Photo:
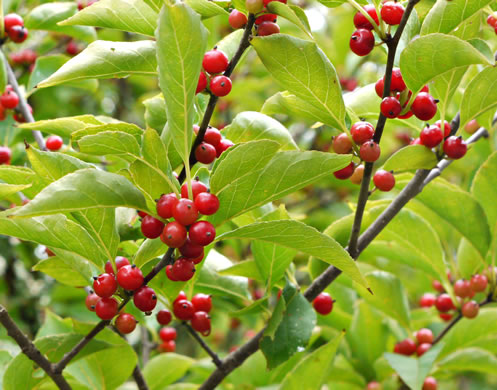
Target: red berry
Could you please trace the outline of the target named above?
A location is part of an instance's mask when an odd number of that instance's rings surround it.
[[[375,42],[374,36],[370,30],[366,29],[357,29],[352,35],[349,43],[351,49],[356,55],[361,56],[365,56],[369,54],[373,50]]]
[[[446,322],[450,321],[453,317],[453,315],[449,313],[439,313],[439,316],[442,320]]]
[[[412,111],[408,111],[407,113],[399,115],[398,118],[399,119],[408,119],[413,116],[413,115]]]
[[[162,218],[167,219],[171,218],[173,214],[173,209],[176,205],[178,203],[178,199],[176,195],[173,193],[169,193],[171,194],[166,194],[162,195],[157,203],[156,210],[157,210],[157,214]]]
[[[14,120],[20,123],[24,123],[26,122],[26,118],[19,112],[15,112],[13,116]],[[31,114],[33,114],[33,110],[31,106],[28,103],[27,105],[29,110]]]
[[[441,293],[445,292],[445,289],[441,283],[437,280],[433,280],[432,283],[432,287],[437,291]]]
[[[346,133],[342,133],[337,136],[333,137],[332,146],[335,153],[340,154],[349,154],[352,150],[352,142],[349,137]]]
[[[201,311],[208,313],[209,313],[212,307],[212,300],[210,295],[200,293],[195,295],[192,299],[192,303],[196,312]]]
[[[445,293],[439,295],[436,300],[435,303],[437,310],[444,313],[449,311],[455,309],[455,307],[449,295]]]
[[[424,92],[420,92],[416,97],[412,103],[411,110],[415,116],[419,119],[424,121],[428,121],[432,119],[435,115],[437,111],[437,103],[435,99],[428,93]]]
[[[413,355],[416,351],[417,347],[416,343],[412,340],[410,339],[406,339],[404,340],[399,342],[395,344],[394,351],[395,353],[400,354],[407,356]]]
[[[211,330],[211,323],[209,315],[205,312],[201,311],[196,311],[193,315],[191,319],[191,324],[193,329],[205,336],[209,335]]]
[[[170,272],[172,273],[173,278],[179,281],[187,281],[194,277],[195,271],[195,266],[192,260],[183,257],[179,257],[175,262],[172,267]]]
[[[486,290],[488,284],[488,280],[486,276],[481,274],[477,274],[472,277],[470,282],[471,288],[475,293],[482,292]]]
[[[376,187],[377,188],[381,191],[387,192],[394,188],[395,184],[395,178],[392,172],[387,171],[383,170],[378,170],[375,174],[373,178],[374,183]]]
[[[451,126],[450,122],[444,120],[444,138],[448,137],[450,135],[451,131]],[[434,125],[441,129],[441,122],[439,119]]]
[[[393,92],[402,92],[407,88],[402,76],[401,71],[399,68],[393,68],[392,73],[390,90]]]
[[[422,355],[430,349],[432,345],[431,343],[421,343],[417,348],[416,352],[418,357],[422,356]]]
[[[385,117],[390,118],[395,118],[401,113],[402,109],[401,105],[399,101],[399,100],[394,97],[385,97],[382,101],[380,107],[381,112]]]
[[[155,307],[157,302],[157,297],[153,289],[147,286],[143,286],[134,293],[133,297],[133,301],[136,307],[140,310],[144,312],[148,312],[152,311]]]
[[[373,30],[373,26],[370,22],[361,12],[358,12],[354,15],[353,22],[356,28],[361,29],[359,28],[364,29]],[[365,5],[363,8],[375,22],[378,26],[379,22],[379,21],[376,9],[374,5]]]
[[[424,382],[423,385],[422,390],[437,390],[437,381],[432,377],[427,377]]]
[[[172,268],[174,266],[170,265],[167,265],[165,269],[166,276],[167,276],[169,280],[174,281],[179,281],[179,279],[177,279],[173,273]]]
[[[430,126],[428,126],[423,129],[420,134],[420,139],[423,145],[424,145],[429,148],[431,148],[435,147],[441,143],[443,139],[443,135],[442,132],[440,128],[434,125]]]
[[[467,150],[467,146],[466,142],[461,137],[451,136],[445,140],[443,147],[444,151],[448,158],[453,159],[460,159],[466,154]]]
[[[63,141],[61,137],[57,136],[51,136],[47,138],[46,142],[46,146],[48,150],[55,151],[59,150],[62,146],[63,145]]]
[[[426,293],[420,298],[419,305],[424,308],[428,308],[434,305],[436,300],[436,296],[434,294],[428,293]]]
[[[117,280],[119,284],[122,288],[126,290],[133,291],[141,287],[143,283],[144,279],[142,271],[135,265],[125,265],[118,270],[117,275]]]
[[[459,297],[464,298],[468,297],[473,293],[470,282],[467,280],[462,279],[457,281],[456,281],[453,286],[455,295]]]
[[[313,306],[316,312],[317,312],[322,315],[326,315],[332,312],[334,302],[329,294],[325,292],[323,292],[318,295],[313,301]]]
[[[11,40],[16,43],[21,43],[25,41],[27,39],[28,35],[28,31],[25,27],[21,26],[14,26],[8,31],[8,35]]]
[[[359,153],[362,160],[368,162],[374,162],[380,157],[381,151],[380,147],[378,144],[371,140],[361,145]]]
[[[336,178],[341,180],[345,180],[349,178],[353,175],[355,168],[354,162],[353,164],[352,161],[349,165],[333,173]]]
[[[257,33],[258,36],[269,36],[274,34],[278,34],[280,31],[279,25],[273,22],[267,21],[262,23],[258,26]]]
[[[205,71],[209,73],[214,74],[224,72],[227,68],[229,64],[228,58],[224,52],[218,49],[214,49],[205,53],[203,60],[202,65]]]
[[[432,345],[434,338],[433,334],[431,330],[426,328],[421,328],[416,334],[416,338],[419,344],[427,343]]]
[[[96,306],[98,302],[101,298],[96,294],[94,293],[88,294],[85,300],[86,307],[91,311],[94,312],[96,308]]]
[[[232,86],[232,83],[230,78],[226,76],[222,75],[218,75],[218,76],[213,77],[210,82],[210,89],[212,93],[216,96],[221,97],[228,95],[231,90]]]
[[[271,22],[276,23],[277,19],[277,15],[273,14],[264,14],[256,18],[255,23],[255,25],[259,25],[264,22]]]
[[[205,132],[203,141],[208,144],[212,145],[213,147],[217,146],[222,139],[221,132],[217,129],[212,127],[208,127]]]
[[[158,220],[151,216],[147,215],[148,216],[144,217],[141,223],[141,230],[143,234],[146,238],[153,239],[159,237],[162,232],[164,227],[164,223],[159,220]]]
[[[13,91],[12,90],[8,90],[3,94],[1,95],[0,99],[0,103],[4,108],[8,109],[12,109],[16,108],[19,102],[19,98],[17,94]]]
[[[198,245],[205,246],[209,245],[214,239],[216,235],[216,232],[214,227],[210,222],[206,221],[198,221],[191,226],[189,230],[189,235],[191,242]]]
[[[404,12],[404,7],[399,3],[391,1],[387,1],[389,2],[384,3],[381,9],[381,16],[383,20],[386,24],[393,25],[397,25],[401,22]]]
[[[180,320],[186,321],[191,319],[192,318],[194,313],[195,313],[194,309],[193,304],[185,299],[177,301],[175,301],[173,305],[173,311],[175,316]]]
[[[15,26],[24,26],[23,18],[20,16],[14,13],[9,13],[11,14],[7,14],[4,18],[4,28],[7,33],[8,33],[11,28]]]
[[[9,162],[10,162],[11,156],[11,149],[5,146],[0,146],[0,164],[5,164]]]
[[[195,153],[195,158],[196,158],[198,162],[205,164],[209,164],[213,162],[215,160],[216,156],[216,151],[215,147],[205,142],[203,142],[196,148]]]
[[[243,13],[235,9],[230,12],[229,19],[228,18],[229,23],[232,28],[237,29],[241,28],[245,26],[247,22],[247,16]]]
[[[267,7],[270,2],[274,1],[278,1],[282,3],[287,4],[287,0],[263,0],[264,7]]]
[[[382,387],[380,383],[376,381],[373,381],[369,382],[366,388],[366,390],[382,390]]]
[[[204,72],[200,72],[199,78],[196,89],[196,94],[200,93],[200,92],[204,91],[208,84],[208,80],[206,75]]]
[[[162,325],[167,325],[171,322],[172,318],[172,315],[170,311],[166,309],[163,309],[159,311],[156,316],[157,320],[158,323]]]
[[[159,346],[159,350],[162,352],[175,352],[175,346],[176,348],[175,341],[166,341],[168,342],[164,342]]]
[[[191,238],[187,238],[187,240],[183,246],[179,248],[180,253],[184,256],[189,259],[194,259],[204,254],[204,247],[193,243],[190,239]]]
[[[139,216],[139,217],[143,218],[147,216],[148,215],[147,213],[143,211],[137,210],[137,212]]]
[[[177,336],[177,333],[175,328],[171,327],[162,327],[159,332],[159,336],[161,339],[161,340],[165,342],[175,340]]]
[[[204,192],[197,195],[194,202],[197,209],[201,214],[206,215],[211,215],[215,214],[218,210],[220,205],[219,200],[216,196],[208,192]]]
[[[382,78],[378,80],[375,85],[375,91],[377,95],[381,98],[383,98],[384,90],[384,79]]]
[[[478,123],[475,119],[474,119],[470,121],[465,125],[464,129],[468,134],[472,134],[476,132],[479,128],[480,127]]]
[[[495,27],[497,24],[497,17],[496,19],[493,15],[489,15],[487,19],[487,24],[490,26],[495,28]]]
[[[97,295],[103,298],[108,298],[112,296],[116,292],[117,288],[117,283],[113,274],[104,273],[94,278],[93,289]]]
[[[219,143],[219,144],[215,146],[216,150],[216,156],[218,157],[222,156],[220,155],[229,148],[234,145],[230,140],[226,139],[222,139]]]
[[[128,334],[134,331],[137,322],[135,318],[132,314],[126,313],[121,313],[116,319],[115,324],[118,331],[123,334]]]
[[[173,209],[173,216],[176,221],[185,226],[190,225],[196,221],[198,217],[198,211],[195,206],[192,200],[183,198],[181,198]]]
[[[118,270],[122,267],[130,264],[129,260],[125,257],[119,256],[117,256],[115,260],[115,262],[117,270]],[[105,272],[109,274],[114,274],[114,270],[110,261],[107,261],[105,265]]]
[[[372,124],[368,122],[357,122],[350,128],[351,135],[355,143],[359,145],[363,144],[363,143],[372,139],[374,135],[375,130]]]
[[[462,306],[461,312],[462,314],[465,318],[471,319],[475,318],[478,314],[479,310],[479,306],[477,302],[476,302],[472,300],[467,302]]]
[[[118,310],[118,301],[114,298],[101,298],[96,305],[95,311],[98,317],[104,320],[110,320],[117,314]]]
[[[78,54],[79,53],[79,49],[78,46],[74,40],[72,40],[66,44],[66,53],[71,56],[74,56]]]
[[[208,190],[207,186],[201,182],[197,180],[193,180],[191,183],[193,198],[195,200],[199,193],[207,192]],[[187,183],[184,183],[181,187],[181,197],[184,198],[189,198]]]
[[[186,241],[187,235],[187,231],[185,227],[177,221],[174,221],[167,224],[164,229],[160,237],[161,241],[165,243],[168,247],[173,248],[178,248],[182,246]]]
[[[188,300],[186,293],[184,291],[180,291],[174,301],[173,304],[177,302],[177,301],[184,300]]]

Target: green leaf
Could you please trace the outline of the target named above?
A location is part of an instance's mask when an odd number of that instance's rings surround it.
[[[410,145],[402,148],[388,158],[382,168],[388,171],[392,170],[396,173],[409,170],[426,169],[432,169],[437,165],[438,161],[435,153],[434,153],[429,149],[422,145]]]
[[[141,138],[144,132],[144,130],[134,124],[123,122],[114,122],[110,123],[103,123],[87,125],[85,127],[75,131],[71,134],[73,142],[78,142],[82,138],[86,136],[99,134],[105,132],[113,132],[111,131],[122,132],[131,135],[135,138],[137,142],[141,143]]]
[[[83,169],[67,175],[43,189],[34,199],[14,213],[15,216],[23,217],[52,214],[64,212],[80,211],[94,208],[117,207],[128,207],[143,210],[146,206],[144,197],[127,179],[119,175],[94,169]]]
[[[438,33],[423,36],[411,42],[402,53],[400,57],[400,66],[402,74],[408,88],[417,93],[423,86],[436,77],[446,72],[459,68],[474,64],[489,64],[488,59],[470,44],[456,37]]]
[[[245,260],[247,261],[242,261],[235,264],[227,268],[218,271],[218,275],[231,276],[241,276],[259,281],[262,281],[262,279],[258,268],[254,260]]]
[[[169,130],[172,134],[174,144],[184,163],[188,164],[192,135],[195,95],[203,57],[206,50],[207,31],[201,22],[199,15],[185,4],[180,3],[173,5],[167,5],[162,9],[159,20],[159,26],[156,32],[156,39],[159,44],[157,48],[157,55],[159,71],[159,83],[165,99]]]
[[[52,2],[48,3],[42,4],[34,8],[24,19],[24,26],[30,30],[42,30],[53,31],[74,37],[83,40],[87,42],[91,42],[96,39],[96,33],[93,28],[82,26],[60,26],[58,23],[77,13],[77,4],[73,2]]]
[[[343,332],[342,334],[326,344],[320,347],[307,356],[302,360],[298,364],[294,369],[287,374],[281,384],[280,390],[302,390],[303,386],[302,379],[305,378],[305,390],[319,390],[324,381],[327,377],[338,348],[343,337]]]
[[[260,347],[267,360],[267,365],[270,370],[286,361],[302,348],[306,346],[310,338],[313,329],[316,323],[316,315],[311,305],[298,291],[295,286],[288,284],[284,289],[278,304],[280,310],[275,310],[262,339],[260,343]]]
[[[435,78],[435,80],[430,84],[430,88],[432,96],[439,100],[438,109],[442,112],[446,112],[447,108],[451,102],[452,98],[457,90],[458,87],[469,67],[463,67],[461,68],[457,68],[451,71],[445,73]]]
[[[22,191],[26,194],[25,195],[31,198],[35,196],[44,186],[44,184],[39,176],[31,169],[26,167],[7,165],[0,165],[0,180],[1,180],[9,184],[18,185],[24,185],[28,186]]]
[[[315,120],[340,129],[345,130],[345,108],[342,96],[341,89],[335,69],[330,61],[315,43],[281,34],[275,34],[268,37],[256,37],[251,42],[263,63],[275,79],[286,89],[299,98],[316,107],[321,113]]]
[[[211,177],[211,191],[218,196],[221,206],[217,213],[209,218],[211,222],[217,225],[264,204],[281,198],[339,170],[350,163],[350,156],[312,151],[307,152],[287,151],[278,153],[267,162],[278,146],[275,142],[263,140],[265,141],[254,141],[229,149],[224,158],[219,159],[214,168]],[[277,176],[279,180],[274,180]]]
[[[39,271],[44,273],[58,281],[60,283],[77,287],[85,286],[89,284],[93,275],[87,261],[80,257],[72,254],[68,253],[60,257],[58,256],[48,258],[40,261],[31,269],[34,271]],[[60,248],[58,251],[63,252]]]
[[[89,7],[85,8],[68,19],[60,23],[59,26],[76,26],[78,25],[100,27],[121,30],[145,35],[153,37],[157,22],[158,14],[141,0],[101,0]]]
[[[314,40],[309,23],[305,14],[301,8],[296,6],[290,6],[284,3],[277,1],[271,1],[267,7],[270,12],[286,19],[297,26],[300,29],[312,40]]]
[[[466,348],[454,352],[437,363],[437,367],[441,370],[449,370],[457,372],[470,371],[479,372],[493,375],[497,369],[497,359],[494,354],[479,348]]]
[[[153,239],[146,239],[140,246],[136,254],[135,255],[133,263],[137,265],[137,267],[141,268],[150,261],[154,259],[163,255],[167,251],[167,247],[161,240]]]
[[[7,84],[7,67],[6,69],[7,64],[7,60],[4,55],[3,52],[0,52],[0,91],[4,91]]]
[[[471,192],[476,199],[480,204],[486,216],[488,223],[492,230],[496,229],[495,221],[497,221],[497,205],[489,194],[493,193],[497,187],[497,152],[495,152],[481,165],[474,178],[472,183]]]
[[[162,133],[167,121],[166,112],[166,108],[164,99],[161,93],[151,98],[144,100],[143,103],[145,106],[145,119],[147,126],[152,128],[156,130],[159,134]]]
[[[298,147],[287,129],[278,121],[266,115],[256,112],[249,111],[240,113],[234,118],[231,124],[223,129],[223,134],[229,139],[236,144],[238,143],[252,141],[262,139],[267,139],[278,142],[282,150],[298,150]]]
[[[390,365],[399,375],[406,384],[413,390],[421,390],[423,386],[423,382],[430,372],[434,362],[437,358],[444,344],[441,342],[431,348],[419,358],[414,358],[392,353],[385,353],[384,356]]]
[[[477,74],[471,81],[464,91],[463,100],[464,104],[461,105],[461,116],[460,118],[461,128],[465,126],[468,122],[489,110],[493,110],[494,112],[497,105],[497,94],[496,90],[497,82],[497,68],[492,67],[488,67]]]
[[[183,377],[194,362],[194,360],[186,356],[180,355],[173,353],[168,353],[166,354],[160,354],[149,361],[143,369],[143,375],[150,390],[162,390],[166,386],[175,382]]]
[[[69,138],[73,132],[83,129],[90,125],[98,125],[103,123],[101,122],[91,115],[84,115],[80,116],[59,118],[51,120],[43,120],[30,123],[24,123],[19,125],[20,128],[27,130],[37,130],[46,133],[58,135],[65,138]]]
[[[185,3],[190,7],[197,13],[204,18],[208,18],[213,17],[219,15],[229,15],[227,11],[217,4],[212,1],[206,0],[186,0]]]
[[[455,30],[465,21],[470,18],[492,2],[494,0],[454,0],[450,1],[437,1],[424,20],[421,31],[421,35],[424,35],[432,33],[445,33],[447,34]]]
[[[355,281],[368,288],[368,284],[358,269],[356,264],[347,252],[332,238],[303,223],[293,220],[278,220],[280,221],[261,222],[257,222],[220,235],[217,239],[218,242],[229,238],[258,240],[276,244],[297,250],[320,259],[337,267]]]
[[[9,197],[30,187],[31,187],[31,184],[27,184],[21,185],[10,184],[0,183],[0,199],[4,199]]]
[[[115,154],[116,155],[131,155],[136,156],[140,154],[140,146],[134,137],[126,133],[115,131],[107,131],[92,135],[85,136],[77,141],[81,153],[100,155],[102,156]]]
[[[156,11],[158,14],[165,2],[165,0],[144,0],[145,3],[149,5],[149,7]]]
[[[142,41],[126,42],[94,41],[86,49],[63,65],[58,71],[37,85],[38,88],[44,88],[74,81],[88,79],[98,79],[121,78],[129,76],[133,74],[146,75],[157,75],[157,63],[155,49],[155,42],[148,40]]]

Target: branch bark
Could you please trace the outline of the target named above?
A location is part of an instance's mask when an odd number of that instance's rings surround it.
[[[199,344],[212,359],[213,362],[218,368],[222,366],[222,362],[219,357],[205,342],[198,334],[187,322],[183,322],[183,325],[188,331],[192,336]]]

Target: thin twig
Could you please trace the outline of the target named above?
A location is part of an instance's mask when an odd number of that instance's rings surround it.
[[[183,322],[183,325],[193,337],[205,351],[212,359],[213,362],[218,368],[222,366],[222,362],[219,357],[205,342],[198,334],[187,322]]]
[[[138,365],[138,363],[135,367],[135,368],[132,375],[137,385],[139,390],[149,390],[149,388]]]

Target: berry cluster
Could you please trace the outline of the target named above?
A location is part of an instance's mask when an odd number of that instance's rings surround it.
[[[230,140],[223,138],[219,130],[213,127],[209,126],[206,130],[204,136],[203,141],[195,150],[195,157],[198,162],[205,164],[210,164],[226,150],[230,147],[234,145]],[[198,134],[199,126],[195,125],[193,127],[195,134]]]
[[[366,56],[372,51],[375,45],[375,37],[372,31],[375,27],[363,13],[357,12],[354,17],[353,21],[355,26],[357,29],[352,35],[350,41],[350,48],[357,56]],[[383,22],[391,26],[394,26],[400,24],[405,10],[401,4],[393,1],[387,1],[382,6],[380,13]],[[370,17],[375,22],[376,26],[380,25],[377,11],[374,5],[365,5],[363,9]]]
[[[494,29],[494,30],[497,35],[497,18],[492,14],[490,14],[487,19],[487,24]]]
[[[322,315],[326,315],[330,314],[333,308],[334,302],[335,302],[328,293],[324,292],[318,295],[313,301],[313,307],[316,312]]]
[[[26,120],[20,112],[18,108],[19,102],[19,97],[11,85],[7,85],[4,92],[0,97],[0,121],[6,120],[6,110],[13,110],[13,116],[14,120],[20,123],[24,123]],[[27,106],[31,113],[33,113],[32,107],[28,103]]]
[[[226,96],[230,93],[232,86],[231,78],[221,74],[227,70],[229,63],[227,55],[222,51],[214,47],[214,49],[205,53],[202,63],[203,70],[200,73],[199,79],[196,90],[197,94],[206,90],[207,89],[214,95],[220,97]]]
[[[24,26],[24,22],[22,17],[14,13],[9,13],[4,18],[4,27],[6,36],[11,40],[16,43],[21,43],[25,41],[28,36],[28,30]]]
[[[431,348],[434,340],[434,336],[431,330],[426,328],[423,328],[414,333],[414,340],[408,338],[401,341],[395,344],[394,351],[395,353],[404,355],[409,356],[415,354],[419,357],[423,355],[427,351]]]
[[[37,53],[30,49],[25,49],[11,54],[10,53],[9,59],[12,65],[16,66],[27,67],[30,73],[31,73],[34,68],[34,65],[37,58]]]
[[[256,35],[261,36],[268,36],[274,34],[279,33],[280,29],[277,23],[277,15],[269,13],[267,13],[267,5],[272,1],[278,1],[286,4],[288,0],[246,0],[246,8],[248,12],[257,16],[255,23]],[[228,21],[231,27],[235,29],[242,28],[247,24],[247,15],[235,9],[231,11]]]

